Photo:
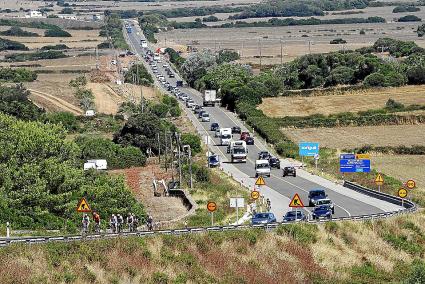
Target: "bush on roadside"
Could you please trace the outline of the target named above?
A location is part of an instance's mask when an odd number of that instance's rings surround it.
[[[28,50],[28,47],[27,47],[23,44],[19,42],[14,41],[2,38],[0,38],[0,51],[9,50],[21,50],[23,51]]]
[[[0,67],[0,82],[2,81],[18,83],[25,82],[31,82],[36,80],[37,79],[37,75],[34,71],[24,68],[15,68],[15,69]]]
[[[68,32],[58,27],[59,28],[51,29],[47,29],[44,34],[45,37],[72,37],[72,35]]]

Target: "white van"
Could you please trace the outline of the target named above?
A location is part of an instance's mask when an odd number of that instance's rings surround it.
[[[94,160],[87,160],[87,161],[84,165],[84,170],[91,168],[94,168],[98,170],[107,170],[107,161],[104,159],[96,159]]]
[[[271,173],[271,169],[268,160],[256,160],[255,165],[255,177],[261,176],[265,176],[270,177]]]
[[[231,128],[221,128],[220,131],[219,138],[220,136],[220,141],[221,145],[230,145],[230,143],[232,139],[232,133]]]

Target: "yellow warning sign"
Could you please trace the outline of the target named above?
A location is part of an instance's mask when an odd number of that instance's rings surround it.
[[[263,177],[261,176],[259,176],[256,181],[255,185],[256,185],[260,186],[265,185],[265,181]]]
[[[289,207],[297,208],[300,207],[304,207],[304,205],[300,198],[298,194],[296,193],[292,199],[289,205]]]
[[[378,185],[383,185],[384,181],[383,177],[379,172],[375,179],[375,184]]]
[[[370,154],[356,154],[356,159],[360,160],[363,159],[370,160]]]
[[[85,198],[82,198],[79,202],[77,208],[77,212],[91,212],[91,211],[90,207]]]

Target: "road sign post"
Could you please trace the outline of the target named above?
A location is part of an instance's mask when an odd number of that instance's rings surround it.
[[[381,185],[383,185],[384,181],[383,177],[380,172],[379,174],[378,172],[378,174],[375,179],[375,184],[378,185],[378,191],[381,192]]]
[[[304,205],[298,194],[296,193],[292,199],[288,207],[295,208],[295,222],[297,219],[297,209],[299,208],[303,208],[304,206]]]
[[[398,196],[402,199],[401,204],[402,207],[404,207],[404,198],[406,198],[408,194],[407,190],[404,188],[400,188],[398,191]]]
[[[211,201],[207,203],[207,208],[208,210],[211,214],[211,226],[214,226],[214,221],[213,214],[215,210],[216,212],[217,207],[216,203]]]
[[[238,208],[240,207],[244,207],[244,198],[238,197],[234,198],[230,198],[230,207],[232,208],[236,208],[236,216],[237,214],[236,224],[238,224],[239,219],[239,215]]]

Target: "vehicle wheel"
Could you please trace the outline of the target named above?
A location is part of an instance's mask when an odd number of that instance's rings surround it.
[[[292,175],[295,177],[296,177],[296,174]]]
[[[231,159],[231,163],[234,163],[234,161],[235,160]]]
[[[332,212],[333,215],[335,213],[335,209],[333,207]]]
[[[278,165],[277,169],[281,169],[280,165],[279,167]]]
[[[313,207],[313,203],[311,202],[309,202],[309,207]]]
[[[285,175],[287,174],[283,173],[283,177],[287,176]]]
[[[256,174],[255,176],[257,179],[258,175],[258,174]]]

